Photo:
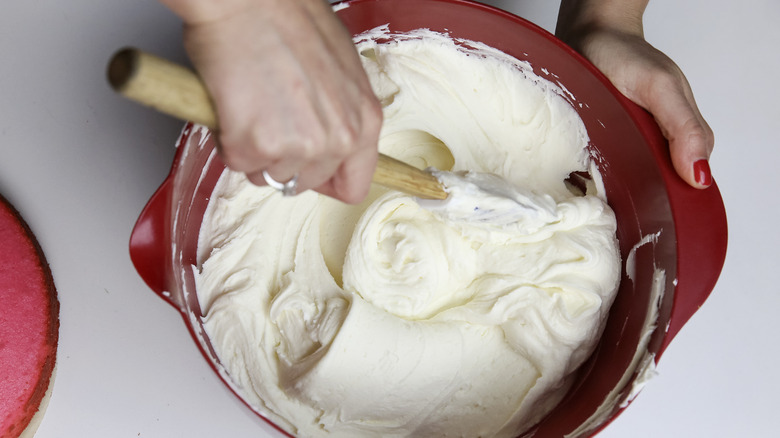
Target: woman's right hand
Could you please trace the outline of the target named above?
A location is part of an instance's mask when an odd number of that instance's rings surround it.
[[[377,144],[382,121],[381,107],[373,92],[348,32],[333,12],[328,2],[321,0],[160,0],[184,20],[184,45],[194,66],[207,86],[217,111],[219,126],[217,136],[221,157],[231,169],[245,173],[250,181],[258,185],[265,185],[264,170],[276,181],[286,181],[298,175],[298,191],[312,189],[348,203],[359,203],[368,193],[377,158]]]

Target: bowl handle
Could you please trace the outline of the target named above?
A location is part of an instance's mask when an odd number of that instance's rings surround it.
[[[675,178],[668,183],[681,186],[669,190],[671,208],[675,223],[677,240],[677,282],[669,326],[659,354],[664,350],[682,327],[703,304],[713,289],[721,272],[725,259],[727,249],[728,233],[725,209],[719,189],[714,182],[709,188],[701,190],[690,187],[674,174]]]
[[[668,144],[652,116],[648,112],[636,105],[630,103],[625,106],[633,116],[651,147],[665,182],[676,230],[677,268],[677,276],[669,325],[662,344],[656,356],[656,360],[691,317],[704,303],[713,289],[721,272],[725,260],[728,237],[726,214],[721,194],[715,181],[708,189],[697,189],[690,186],[678,176],[672,165]]]
[[[173,306],[181,309],[183,304],[181,295],[176,292],[177,288],[172,286],[170,276],[172,272],[172,255],[170,222],[171,218],[170,206],[172,189],[172,180],[169,176],[162,184],[148,202],[136,223],[130,238],[130,257],[138,273],[152,290]]]

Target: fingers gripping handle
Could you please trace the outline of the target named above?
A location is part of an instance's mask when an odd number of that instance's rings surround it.
[[[191,121],[213,129],[218,127],[218,118],[208,91],[198,75],[190,69],[133,48],[125,48],[114,55],[108,66],[108,80],[112,87],[120,94],[139,103],[152,107],[163,113],[173,116],[185,121]],[[380,154],[373,180],[377,183],[424,199],[445,199],[447,195],[439,181],[429,173],[397,160]]]

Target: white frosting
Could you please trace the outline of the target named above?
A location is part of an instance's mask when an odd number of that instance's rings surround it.
[[[574,196],[562,182],[570,172],[588,170],[586,129],[558,87],[532,74],[530,67],[480,43],[457,41],[425,29],[394,38],[394,42],[379,45],[374,40],[388,36],[384,27],[358,38],[358,47],[385,112],[380,151],[421,167],[494,173],[520,188],[510,195],[529,212],[516,223],[473,220],[455,204],[421,206],[416,199],[375,187],[364,204],[351,207],[312,192],[285,199],[269,188],[252,186],[241,174],[225,171],[214,191],[201,230],[196,273],[197,291],[208,335],[237,390],[252,406],[298,436],[377,437],[412,436],[512,436],[538,420],[564,396],[570,376],[592,352],[620,279],[614,215],[599,195]],[[440,173],[452,190],[450,199],[467,200],[469,181]]]
[[[417,201],[428,210],[436,212],[447,221],[472,223],[477,222],[484,226],[515,234],[525,234],[537,231],[546,225],[560,220],[555,201],[550,195],[538,194],[513,185],[498,175],[486,173],[466,172],[452,172],[432,171],[445,188],[449,196],[443,201],[422,199]]]

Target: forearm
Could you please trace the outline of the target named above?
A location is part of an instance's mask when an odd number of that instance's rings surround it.
[[[565,41],[576,38],[576,34],[587,32],[599,28],[604,28],[637,36],[643,36],[642,17],[649,0],[561,0],[556,31],[556,35]]]

